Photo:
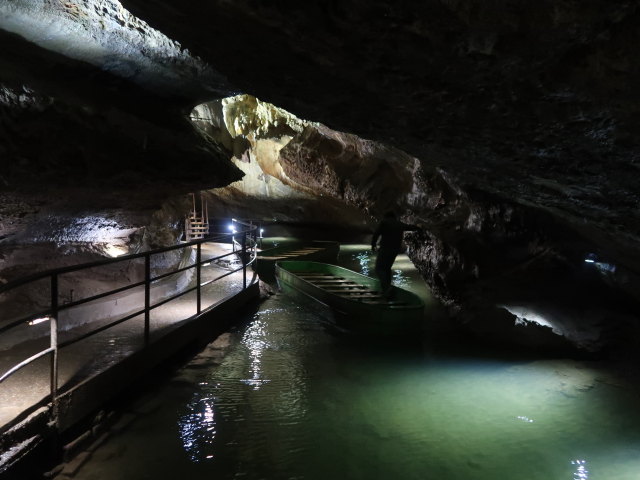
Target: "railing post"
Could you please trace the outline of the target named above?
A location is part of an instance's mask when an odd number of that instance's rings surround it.
[[[235,219],[232,218],[231,229],[233,233],[232,237],[231,235],[232,245],[232,252],[234,252],[234,254],[236,250],[235,233],[236,233],[235,226]]]
[[[147,252],[145,255],[145,296],[144,319],[145,323],[144,328],[144,341],[146,347],[149,344],[150,332],[150,299],[151,275],[150,258],[150,254]]]
[[[243,289],[247,289],[247,274],[246,270],[247,262],[247,247],[246,249],[247,241],[247,232],[246,230],[243,234],[242,241],[242,252],[243,274]]]
[[[196,278],[197,288],[196,293],[197,299],[197,314],[201,314],[201,243],[197,243],[196,260]]]
[[[58,379],[58,365],[59,361],[58,354],[58,293],[58,277],[57,273],[52,273],[51,278],[50,292],[51,294],[51,306],[50,325],[50,347],[53,349],[52,354],[50,368],[50,384],[51,392],[52,414],[52,421],[57,424],[58,416],[58,403],[57,399]]]
[[[258,239],[257,235],[258,227],[256,226],[257,227],[252,230],[251,236],[253,239],[252,247],[251,248],[251,252],[252,254],[256,252],[255,251],[257,247],[257,243]]]

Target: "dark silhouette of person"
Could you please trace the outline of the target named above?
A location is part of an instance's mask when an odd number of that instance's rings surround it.
[[[391,280],[392,278],[391,269],[396,257],[400,253],[404,231],[419,231],[422,229],[415,225],[405,224],[397,219],[394,211],[387,211],[374,232],[372,239],[372,251],[376,251],[378,240],[380,238],[380,246],[378,250],[375,265],[375,272],[380,282],[381,288],[384,295],[389,297],[391,293]]]

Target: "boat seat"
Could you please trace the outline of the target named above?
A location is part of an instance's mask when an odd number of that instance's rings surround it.
[[[404,306],[408,305],[406,302],[390,301],[389,300],[377,301],[374,299],[363,299],[363,302],[374,305],[378,305],[399,306]],[[385,297],[380,297],[383,298]]]
[[[324,290],[329,291],[334,291],[338,292],[343,291],[363,291],[380,293],[379,291],[360,285],[316,285]]]
[[[320,275],[300,274],[294,274],[297,276],[304,279],[334,279],[332,280],[338,279],[342,279],[339,277],[335,277],[328,275]]]
[[[325,290],[345,291],[356,290],[362,290],[373,291],[366,286],[358,285],[350,285],[328,284],[313,284]]]
[[[314,282],[319,283],[326,284],[333,283],[338,284],[357,285],[361,285],[357,283],[349,280],[333,279],[315,279]]]
[[[383,297],[380,293],[372,292],[356,292],[336,291],[329,292],[338,294],[342,296],[362,298],[372,297],[379,298],[383,298]]]
[[[326,284],[322,285],[314,285],[325,291],[346,292],[362,292],[364,291],[369,292],[373,292],[375,291],[365,286],[359,285],[347,285]]]
[[[381,293],[367,286],[358,284],[346,284],[324,283],[312,283],[312,284],[324,290],[331,291],[356,291],[365,290],[371,292],[375,291],[378,293]]]

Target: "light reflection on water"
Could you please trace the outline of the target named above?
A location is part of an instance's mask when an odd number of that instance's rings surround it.
[[[268,346],[266,339],[266,323],[260,319],[256,319],[246,330],[242,340],[243,344],[247,347],[249,354],[250,368],[251,378],[240,380],[246,384],[251,386],[257,391],[262,385],[270,381],[267,379],[261,378],[262,374],[261,365],[261,358],[264,351]]]
[[[392,280],[392,284],[398,287],[403,288],[407,287],[409,283],[409,278],[405,275],[403,271],[399,269],[394,269],[393,271]]]
[[[589,477],[589,473],[586,467],[586,460],[575,460],[570,463],[575,466],[577,470],[573,474],[575,480],[587,480]]]
[[[353,258],[359,263],[360,268],[359,273],[368,276],[370,275],[370,267],[372,260],[372,252],[368,251],[357,253],[358,254],[353,254]]]
[[[89,480],[250,478],[349,479],[413,479],[436,478],[446,480],[578,480],[597,479],[636,480],[640,460],[640,424],[635,393],[619,387],[596,365],[568,360],[494,360],[475,356],[438,355],[418,349],[347,341],[324,330],[314,304],[300,305],[280,293],[264,302],[245,327],[235,334],[222,357],[214,353],[196,359],[157,392],[142,400],[138,420],[126,431],[97,450],[73,479]],[[154,411],[147,404],[156,402],[160,406]]]
[[[364,275],[369,276],[374,276],[375,254],[369,250],[352,254],[351,259],[357,264],[359,268],[355,270]],[[401,268],[396,268],[392,270],[392,284],[398,287],[403,288],[407,287],[410,283],[410,279]]]
[[[522,416],[517,416],[517,420],[518,419],[524,422],[529,423],[533,423],[534,421],[535,420],[528,418],[530,417]]]
[[[204,458],[208,459],[213,458],[212,450],[216,432],[216,425],[214,409],[214,398],[199,398],[196,396],[187,406],[188,413],[179,418],[178,423],[181,441],[184,448],[191,461],[198,462]]]

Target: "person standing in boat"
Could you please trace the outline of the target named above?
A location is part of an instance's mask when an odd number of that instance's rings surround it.
[[[394,211],[387,211],[374,232],[372,239],[372,251],[376,252],[378,241],[380,238],[380,246],[378,250],[375,265],[375,271],[378,278],[380,280],[381,288],[385,296],[389,296],[391,289],[391,284],[392,276],[391,269],[396,257],[400,253],[404,231],[419,231],[422,229],[415,225],[406,224],[397,219]]]

